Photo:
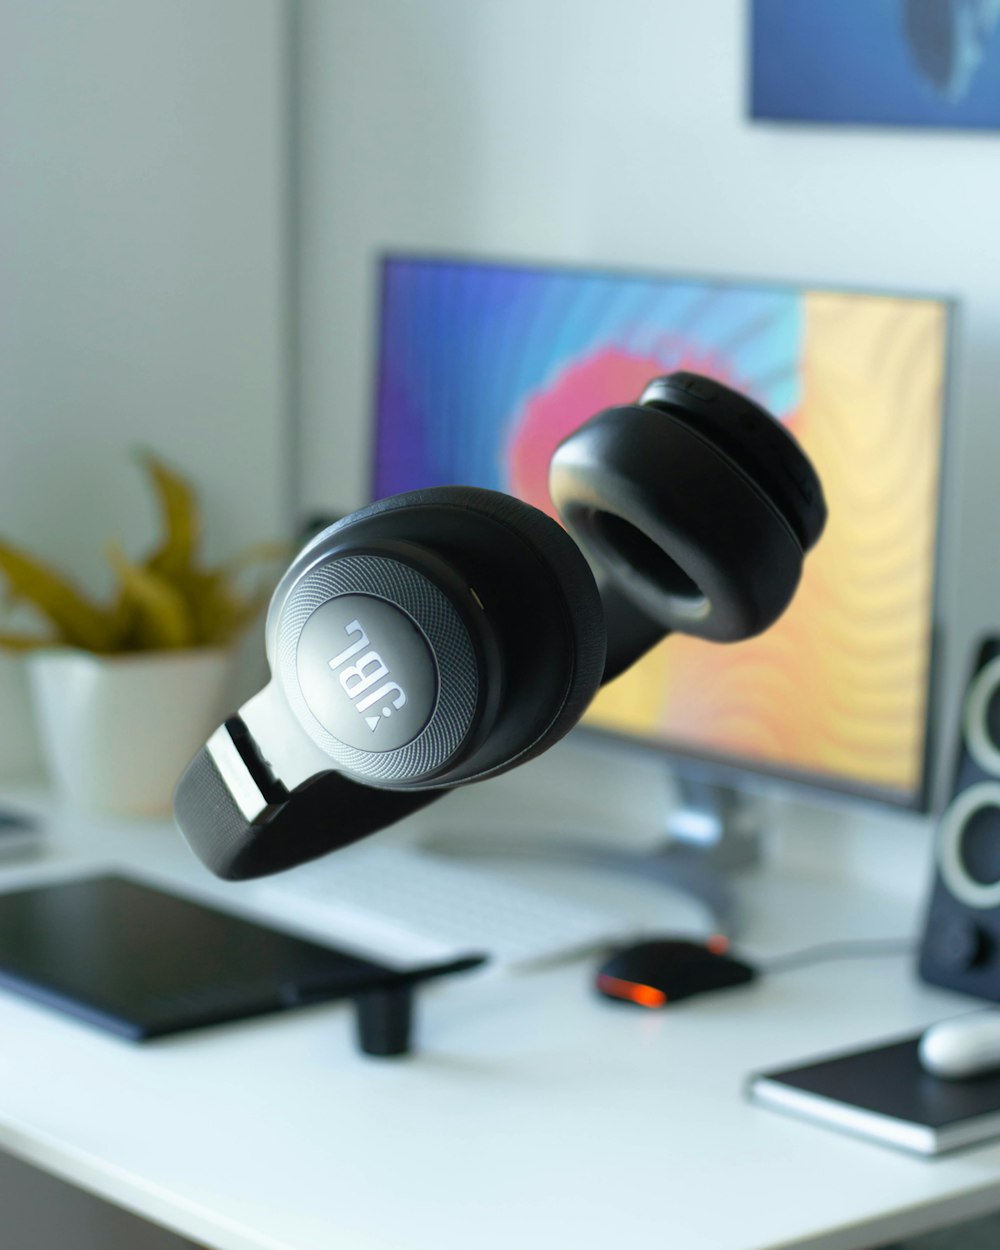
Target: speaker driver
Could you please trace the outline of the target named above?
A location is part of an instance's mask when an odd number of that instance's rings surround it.
[[[1000,655],[996,655],[977,673],[968,690],[964,705],[963,726],[967,747],[980,768],[991,775],[1000,776]]]
[[[939,833],[938,854],[941,875],[952,895],[968,906],[977,909],[1000,907],[1000,782],[989,781],[977,784],[962,792],[945,812]]]
[[[969,673],[961,695],[957,749],[949,801],[937,829],[934,879],[928,903],[918,970],[924,981],[1000,1003],[1000,634],[991,634],[974,642]]]

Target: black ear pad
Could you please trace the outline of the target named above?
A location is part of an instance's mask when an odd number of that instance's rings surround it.
[[[827,517],[821,481],[797,442],[785,427],[754,401],[714,380],[690,372],[680,371],[651,380],[641,395],[639,405],[654,407],[690,424],[740,465],[776,505],[797,535],[804,552],[810,550],[821,535]]]
[[[555,452],[550,471],[550,493],[569,530],[607,574],[618,593],[663,631],[676,630],[715,641],[735,641],[760,633],[777,619],[791,600],[800,577],[804,551],[819,537],[826,516],[820,484],[796,442],[770,416],[719,384],[687,373],[657,380],[643,404],[604,410],[565,440]]]
[[[406,493],[368,506],[321,534],[299,554],[275,595],[276,603],[288,597],[282,590],[320,568],[329,577],[339,561],[390,557],[404,566],[411,563],[443,585],[436,561],[448,570],[450,601],[460,607],[470,637],[490,640],[496,654],[488,665],[480,655],[480,687],[488,687],[489,699],[480,699],[474,719],[446,758],[439,755],[428,768],[414,743],[398,769],[388,755],[374,761],[376,772],[362,773],[350,758],[346,770],[375,785],[416,787],[450,785],[503,771],[544,749],[574,725],[597,689],[604,667],[605,635],[600,595],[586,559],[562,528],[539,510],[499,492],[463,487],[442,487]],[[280,607],[268,619],[269,654],[279,652],[284,619]],[[309,717],[295,706],[295,680],[288,677],[289,703],[307,726]],[[441,655],[437,660],[442,682],[451,678],[454,665]],[[454,716],[441,718],[450,727]],[[478,610],[480,621],[468,616]]]

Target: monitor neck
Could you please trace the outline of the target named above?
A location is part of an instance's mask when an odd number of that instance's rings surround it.
[[[700,777],[681,776],[674,779],[677,802],[669,807],[664,826],[667,844],[672,847],[685,846],[716,869],[737,869],[757,863],[761,859],[764,819],[763,804],[757,796],[736,788]]]

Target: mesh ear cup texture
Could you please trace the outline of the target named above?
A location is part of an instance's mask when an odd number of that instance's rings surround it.
[[[351,541],[363,541],[366,532],[390,533],[399,540],[427,543],[465,571],[511,653],[505,659],[508,713],[506,720],[453,780],[467,781],[499,773],[541,753],[576,724],[600,684],[605,662],[606,638],[601,600],[590,566],[573,540],[557,522],[529,504],[499,492],[473,487],[435,487],[394,496],[368,506],[334,528],[350,526]]]

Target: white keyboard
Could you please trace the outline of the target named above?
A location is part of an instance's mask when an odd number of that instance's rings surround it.
[[[489,871],[460,864],[432,852],[368,840],[280,876],[254,884],[249,899],[271,913],[276,921],[285,920],[320,938],[339,939],[388,958],[417,961],[481,952],[490,956],[490,966],[514,968],[593,950],[630,934],[634,926],[622,916],[515,883]]]

